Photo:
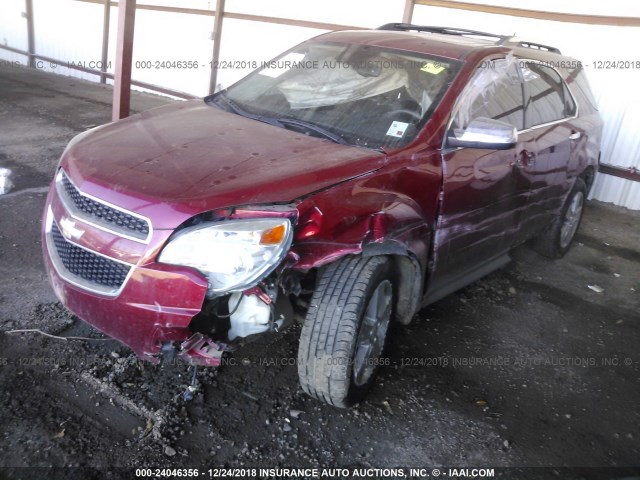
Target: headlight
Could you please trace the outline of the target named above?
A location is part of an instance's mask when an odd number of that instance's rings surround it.
[[[245,290],[273,271],[287,253],[292,241],[292,229],[289,219],[260,219],[238,220],[216,223],[208,223],[185,229],[177,234],[164,248],[159,257],[159,262],[192,267],[203,273],[209,280],[209,294],[217,294]]]

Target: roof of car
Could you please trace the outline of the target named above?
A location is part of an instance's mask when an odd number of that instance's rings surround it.
[[[369,45],[432,55],[457,60],[462,60],[472,52],[493,50],[497,52],[512,50],[516,51],[518,56],[528,56],[534,58],[549,59],[558,58],[561,54],[557,48],[546,45],[520,40],[513,37],[448,27],[440,27],[420,26],[405,24],[388,24],[374,30],[351,30],[331,32],[320,36],[321,40]]]

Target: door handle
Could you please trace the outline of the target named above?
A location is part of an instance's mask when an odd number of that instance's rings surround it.
[[[536,156],[535,153],[527,150],[522,150],[518,157],[517,165],[520,167],[531,167],[535,165]]]
[[[569,137],[570,140],[578,140],[581,136],[581,132],[573,132]]]

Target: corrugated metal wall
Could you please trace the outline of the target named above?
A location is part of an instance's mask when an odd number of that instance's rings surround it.
[[[640,167],[640,62],[637,47],[640,43],[640,28],[586,25],[545,21],[419,5],[415,7],[413,24],[444,25],[517,35],[530,41],[553,45],[584,63],[606,125],[602,147],[602,162],[624,167]],[[133,75],[135,79],[199,95],[207,94],[212,46],[213,17],[138,10],[134,47],[134,64]],[[69,0],[34,0],[36,52],[65,61],[100,61],[103,6]],[[401,21],[405,0],[325,0],[316,7],[294,0],[227,0],[227,11],[372,27],[392,21]],[[225,87],[248,73],[252,61],[261,62],[309,37],[320,34],[322,30],[252,22],[226,18],[223,29],[221,60],[231,62],[219,72],[218,82]],[[498,1],[476,1],[474,2],[551,11],[574,9],[574,13],[640,16],[640,2],[587,0],[560,3],[555,0]],[[640,183],[600,174],[591,193],[593,198],[640,210]],[[0,42],[23,50],[27,49],[26,21],[22,17],[25,0],[0,0]],[[209,9],[215,9],[214,0],[140,0],[139,3]],[[196,69],[156,68],[156,61],[194,60],[203,66]],[[96,76],[41,62],[38,67],[46,70],[96,81]],[[112,8],[110,40],[110,69],[113,73],[117,10]],[[600,62],[613,60],[631,61],[625,68],[598,68]],[[26,64],[25,57],[0,49],[0,58]]]
[[[602,162],[626,168],[633,167],[640,169],[640,80],[637,69],[633,75],[623,70],[610,72],[610,77],[606,84],[601,85],[596,94],[601,112],[605,121],[605,125],[602,146]],[[640,210],[640,183],[607,175],[599,175],[594,184],[591,197],[635,210]]]

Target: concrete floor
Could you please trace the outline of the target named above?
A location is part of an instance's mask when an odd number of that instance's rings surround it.
[[[127,350],[114,342],[72,343],[31,335],[0,334],[0,467],[39,466],[225,466],[345,466],[624,467],[640,467],[640,353],[640,213],[591,201],[573,249],[559,262],[543,259],[524,246],[513,252],[514,261],[503,269],[420,312],[411,327],[397,329],[388,367],[367,402],[349,411],[337,412],[304,396],[296,384],[295,365],[272,368],[262,359],[295,356],[298,330],[257,343],[237,354],[250,362],[199,375],[205,386],[194,402],[185,406],[174,399],[187,369],[175,367],[138,366]],[[14,170],[15,191],[0,197],[0,308],[0,331],[35,327],[52,334],[100,337],[96,332],[60,308],[46,280],[41,261],[39,229],[46,188],[65,145],[76,133],[110,120],[111,91],[108,87],[20,68],[0,67],[0,166]],[[575,477],[565,472],[560,478],[618,478],[640,474],[635,468],[611,471],[585,471]],[[171,100],[147,94],[134,94],[133,107],[136,112],[161,105]],[[150,424],[165,425],[149,440],[138,432]],[[62,365],[60,360],[90,356],[94,362]],[[46,357],[58,358],[58,363],[22,361]],[[518,478],[549,478],[527,470]],[[291,415],[292,408],[305,412],[297,419]],[[600,294],[588,287],[596,285],[604,289]]]

